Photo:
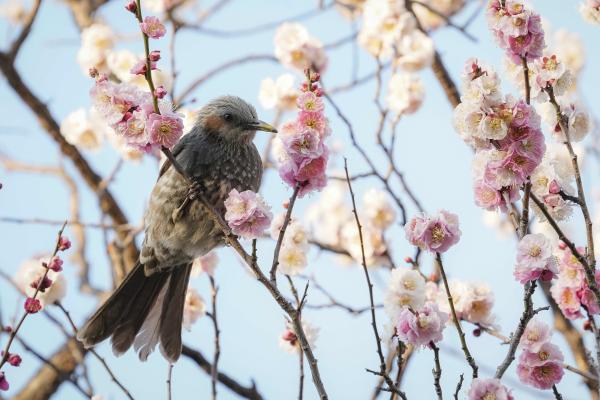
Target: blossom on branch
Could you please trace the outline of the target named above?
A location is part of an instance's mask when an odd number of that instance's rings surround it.
[[[151,16],[147,16],[142,23],[140,23],[141,30],[149,37],[153,39],[158,39],[164,36],[166,32],[166,28],[157,17]]]
[[[298,23],[286,22],[278,27],[274,37],[275,55],[281,64],[289,68],[294,68],[302,71],[308,68],[318,72],[324,72],[328,62],[323,45],[317,38],[311,36],[308,32],[305,27]]]
[[[513,397],[510,391],[503,385],[499,379],[489,378],[474,378],[468,393],[468,400],[513,400]]]
[[[226,210],[225,219],[234,234],[239,235],[247,239],[255,239],[261,236],[265,230],[269,227],[271,221],[272,215],[270,208],[264,201],[261,196],[250,190],[239,192],[234,188],[229,194],[224,203]]]
[[[400,312],[396,328],[396,333],[401,341],[411,344],[416,347],[427,346],[431,343],[436,343],[442,340],[443,336],[442,332],[449,318],[448,314],[440,311],[435,303],[427,303],[421,308],[414,311],[404,307]]]
[[[516,279],[523,284],[540,279],[547,281],[551,280],[557,275],[558,271],[552,251],[551,242],[542,234],[526,234],[520,241],[517,248],[517,262],[514,273]]]
[[[445,210],[440,210],[437,215],[432,217],[424,214],[413,217],[405,226],[405,232],[407,240],[412,244],[424,250],[441,253],[446,251],[460,240],[461,232],[459,228],[458,216]]]

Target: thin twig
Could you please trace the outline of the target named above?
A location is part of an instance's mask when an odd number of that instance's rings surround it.
[[[434,378],[434,385],[438,400],[443,400],[443,396],[442,389],[440,383],[441,376],[442,372],[441,367],[439,355],[439,348],[431,341],[429,345],[434,353],[434,362],[435,366],[432,371]]]
[[[297,182],[294,188],[293,194],[290,198],[289,203],[282,226],[279,233],[276,245],[274,251],[272,265],[270,271],[270,280],[272,285],[277,286],[277,279],[276,275],[277,269],[279,262],[279,256],[281,248],[283,244],[285,233],[290,222],[294,205],[300,189],[301,187],[301,183]]]
[[[220,342],[220,330],[217,317],[217,298],[218,288],[213,277],[209,276],[211,288],[212,310],[210,317],[213,322],[214,334],[214,351],[213,362],[211,372],[211,395],[213,400],[216,400],[217,396],[217,384],[218,364],[220,356],[221,351]]]
[[[347,183],[351,198],[354,216],[359,236],[361,248],[361,260],[364,273],[368,288],[371,314],[371,323],[375,339],[380,363],[380,367],[378,375],[382,376],[385,380],[389,390],[398,394],[401,398],[406,400],[406,394],[393,384],[394,383],[387,373],[386,368],[385,358],[382,351],[381,340],[377,326],[373,290],[373,286],[371,282],[367,266],[363,239],[362,228],[356,206],[355,198],[350,179],[347,164],[347,159],[344,159],[344,166],[347,179]]]
[[[454,393],[454,399],[457,400],[458,400],[458,396],[462,386],[464,379],[464,374],[461,373],[459,378],[459,382],[457,384],[456,389]]]
[[[458,333],[461,344],[462,349],[466,359],[472,370],[472,377],[477,379],[478,373],[478,367],[468,348],[465,337],[465,335],[462,329],[460,322],[457,317],[451,292],[449,286],[447,278],[443,265],[440,253],[436,253],[436,258],[439,269],[440,270],[446,293],[454,324]]]
[[[168,365],[167,378],[166,382],[167,388],[167,398],[168,400],[172,400],[172,373],[174,365],[175,364],[169,363]]]

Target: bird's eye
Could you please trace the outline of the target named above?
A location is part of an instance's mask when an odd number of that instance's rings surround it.
[[[232,115],[228,113],[224,115],[223,118],[227,121],[231,121],[232,119]]]

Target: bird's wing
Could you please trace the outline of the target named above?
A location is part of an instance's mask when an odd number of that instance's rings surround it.
[[[214,143],[209,143],[207,136],[193,131],[182,137],[172,150],[172,154],[188,175],[193,176],[201,175],[201,171],[215,162],[221,155]],[[171,166],[171,162],[167,159],[161,167],[158,178],[160,178]]]

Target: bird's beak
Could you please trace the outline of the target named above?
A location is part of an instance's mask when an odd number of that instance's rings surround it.
[[[271,125],[265,122],[260,120],[257,120],[249,124],[249,128],[254,130],[261,131],[269,132],[273,133],[277,133],[277,129],[275,128]]]

